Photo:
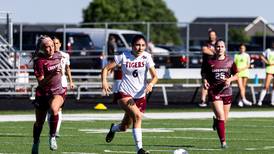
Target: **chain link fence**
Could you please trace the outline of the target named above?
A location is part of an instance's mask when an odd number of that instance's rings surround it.
[[[145,35],[149,43],[149,47],[153,47],[152,53],[159,69],[161,67],[178,68],[196,68],[200,67],[201,61],[201,46],[208,38],[208,29],[213,29],[217,32],[218,36],[226,42],[229,53],[233,56],[238,50],[240,43],[245,43],[253,61],[257,61],[255,67],[264,67],[257,55],[266,49],[271,47],[274,40],[274,31],[273,24],[269,24],[262,20],[255,21],[255,19],[251,22],[207,22],[209,21],[187,23],[183,22],[113,22],[91,23],[67,24],[6,24],[8,20],[6,18],[5,22],[1,19],[1,35],[10,40],[20,57],[24,57],[20,65],[27,63],[26,57],[30,56],[34,49],[36,41],[40,35],[57,36],[62,42],[62,49],[71,54],[72,65],[74,63],[75,69],[101,69],[113,55],[109,51],[108,42],[113,35],[116,39],[119,51],[131,50],[131,39],[133,34],[141,33]],[[13,30],[13,35],[8,35],[9,30]],[[94,30],[83,29],[85,28],[90,28]],[[82,30],[72,30],[78,28]],[[99,31],[104,34],[99,35]],[[93,29],[97,28],[97,32]]]

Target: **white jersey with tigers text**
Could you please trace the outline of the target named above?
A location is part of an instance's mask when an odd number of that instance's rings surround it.
[[[134,98],[141,98],[145,96],[145,92],[144,91],[147,85],[147,73],[149,69],[155,65],[150,54],[146,52],[142,52],[140,56],[136,57],[130,52],[132,51],[126,51],[121,54],[114,57],[114,59],[117,64],[121,64],[122,72],[123,72],[122,81],[119,87],[119,92],[122,92],[131,96]]]

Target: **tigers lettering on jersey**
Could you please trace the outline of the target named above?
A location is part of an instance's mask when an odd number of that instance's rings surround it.
[[[137,68],[144,67],[145,66],[145,62],[143,61],[141,62],[126,62],[126,67],[129,68]]]

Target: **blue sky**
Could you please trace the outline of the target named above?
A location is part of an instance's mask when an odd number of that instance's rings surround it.
[[[177,18],[179,22],[190,22],[197,17],[248,17],[261,16],[265,18],[269,23],[274,23],[274,15],[272,10],[274,9],[274,1],[270,0],[251,1],[249,0],[165,0],[167,5],[174,13]],[[47,1],[39,0],[1,0],[0,7],[0,11],[7,11],[12,12],[12,18],[13,22],[18,23],[77,23],[82,21],[82,12],[83,8],[87,7],[91,0],[45,0]]]

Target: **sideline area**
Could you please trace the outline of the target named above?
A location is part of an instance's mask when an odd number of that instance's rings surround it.
[[[145,113],[144,118],[145,119],[203,119],[212,118],[213,114],[213,112],[160,112],[156,113]],[[88,114],[82,113],[84,114],[63,114],[63,120],[66,121],[79,121],[98,120],[121,120],[123,116],[123,113],[94,113]],[[232,118],[274,118],[274,111],[231,111],[229,117]],[[33,114],[30,114],[26,115],[0,115],[0,122],[7,122],[26,121],[35,121],[35,115]]]

